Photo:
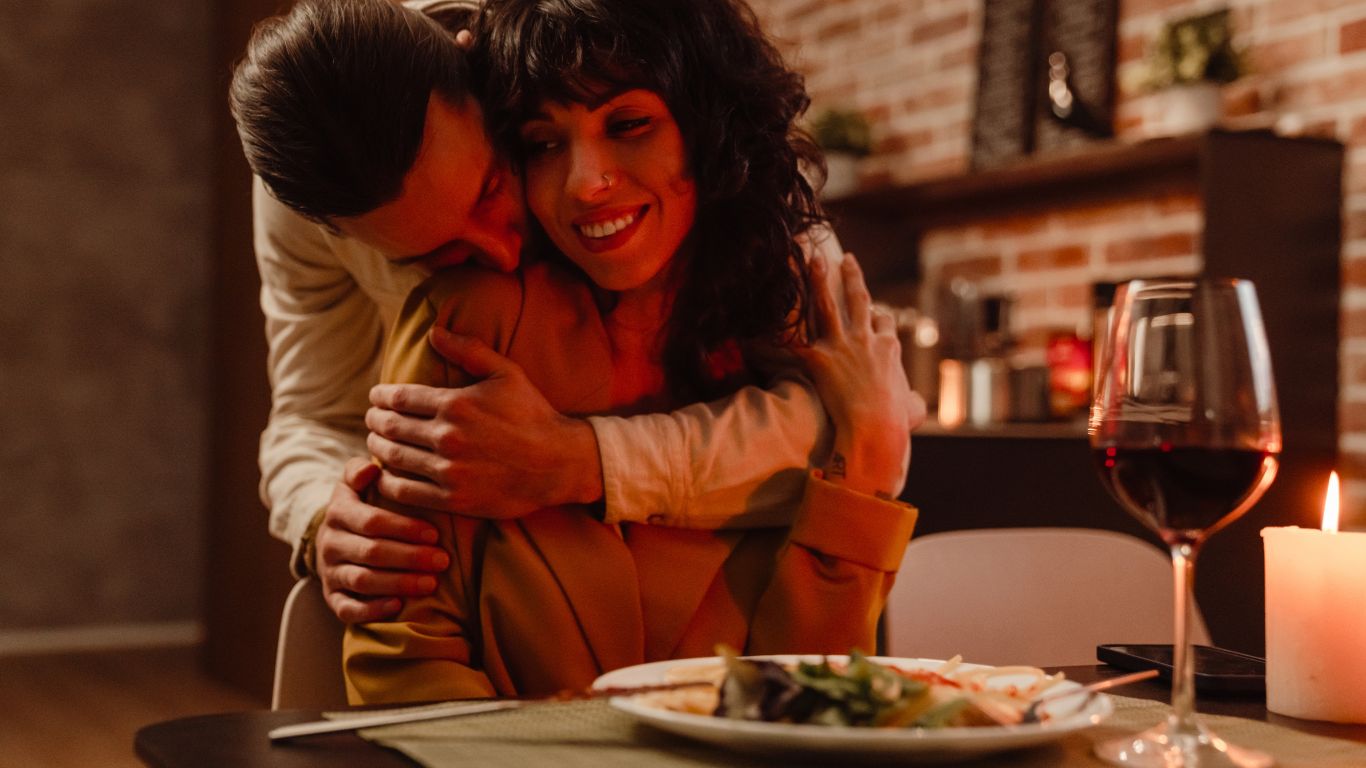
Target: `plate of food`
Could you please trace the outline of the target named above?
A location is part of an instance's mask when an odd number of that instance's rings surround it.
[[[1101,722],[1113,712],[1113,704],[1105,695],[1063,695],[1082,686],[1033,667],[996,667],[945,660],[871,657],[855,652],[847,656],[722,656],[655,662],[616,670],[597,678],[594,688],[625,688],[696,682],[690,687],[610,698],[610,704],[650,726],[722,747],[749,752],[830,753],[876,757],[915,755],[920,760],[955,759],[1044,744]],[[1049,700],[1030,714],[1030,703],[1047,694]]]

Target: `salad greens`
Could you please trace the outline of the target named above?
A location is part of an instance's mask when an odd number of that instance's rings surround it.
[[[823,656],[819,662],[801,661],[792,668],[767,660],[742,658],[729,648],[719,649],[727,669],[714,715],[743,720],[845,726],[934,728],[1017,723],[1028,700],[1061,677],[1038,674],[1037,682],[1021,690],[1012,686],[1006,691],[985,686],[986,673],[967,673],[959,679],[952,676],[959,665],[955,658],[939,670],[901,670],[879,664],[858,650],[851,651],[847,662],[834,662]],[[1001,668],[1017,674],[1022,668]]]

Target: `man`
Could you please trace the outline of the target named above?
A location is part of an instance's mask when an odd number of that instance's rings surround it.
[[[779,380],[768,391],[750,388],[718,404],[699,404],[670,414],[574,419],[557,414],[514,364],[470,340],[434,331],[430,341],[439,352],[483,381],[459,391],[393,384],[366,391],[375,382],[384,332],[411,288],[431,269],[472,258],[498,270],[517,265],[525,227],[519,186],[486,139],[464,56],[449,32],[467,27],[470,5],[426,2],[424,11],[443,20],[445,30],[420,13],[379,0],[350,0],[329,4],[306,3],[258,28],[232,84],[232,107],[247,156],[255,172],[256,244],[270,347],[273,408],[261,447],[262,493],[271,507],[271,533],[293,545],[296,573],[317,572],[331,608],[345,621],[369,621],[398,612],[400,596],[428,593],[448,561],[431,526],[362,502],[357,492],[373,482],[381,495],[398,502],[481,516],[515,516],[550,504],[602,502],[603,519],[708,528],[769,524],[796,497],[806,468],[828,442],[825,414],[809,384]],[[379,45],[413,51],[410,57],[379,56],[365,46],[381,29]],[[359,458],[368,452],[384,462],[383,472]]]

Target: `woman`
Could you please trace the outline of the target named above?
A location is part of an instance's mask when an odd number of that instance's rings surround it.
[[[816,154],[793,126],[807,102],[799,78],[786,69],[746,8],[732,0],[495,0],[487,4],[476,33],[476,60],[487,61],[488,105],[497,135],[512,147],[523,171],[528,205],[542,229],[549,258],[509,276],[465,268],[439,273],[411,296],[386,352],[386,379],[452,385],[465,382],[427,348],[426,333],[435,324],[480,338],[517,362],[557,409],[571,414],[654,411],[732,391],[760,374],[758,350],[797,342],[803,335],[805,265],[797,238],[822,220],[798,165]],[[645,661],[711,654],[719,641],[750,652],[845,652],[852,646],[871,647],[876,620],[914,522],[915,510],[889,500],[899,491],[911,426],[924,412],[906,385],[891,321],[872,313],[853,259],[841,267],[852,285],[847,321],[835,308],[821,260],[812,263],[816,313],[827,325],[822,339],[800,351],[828,406],[836,435],[823,475],[813,474],[790,526],[723,532],[604,524],[573,508],[544,509],[515,522],[431,516],[452,555],[452,567],[432,597],[410,601],[396,621],[356,626],[347,633],[345,656],[349,693],[355,703],[545,693],[584,686],[604,671]]]

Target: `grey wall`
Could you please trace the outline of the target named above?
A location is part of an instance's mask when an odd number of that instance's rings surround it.
[[[211,200],[209,147],[210,111],[222,101],[223,86],[210,71],[210,0],[6,0],[0,4],[0,630],[190,620],[199,618],[206,440],[207,286]]]

